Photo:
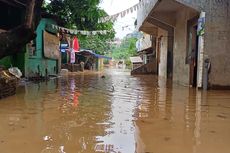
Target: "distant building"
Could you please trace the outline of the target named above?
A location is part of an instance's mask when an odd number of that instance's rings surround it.
[[[138,67],[136,66],[132,69],[131,73],[132,75],[137,74],[156,74],[157,72],[156,60],[155,51],[155,46],[153,45],[152,36],[146,33],[139,33],[139,39],[137,40],[136,45],[137,52],[142,61],[142,65]]]
[[[137,40],[136,45],[137,50],[138,54],[142,59],[144,64],[146,64],[154,60],[155,56],[154,57],[155,51],[155,47],[152,46],[152,39],[151,35],[144,33],[143,33],[141,38]]]
[[[133,70],[143,65],[143,60],[138,56],[134,57],[130,57],[130,60],[132,64],[132,70]]]

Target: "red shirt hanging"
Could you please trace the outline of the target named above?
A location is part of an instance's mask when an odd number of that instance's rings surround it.
[[[73,51],[76,52],[78,52],[80,48],[78,40],[76,36],[75,35],[73,40],[73,44],[72,48],[73,46]]]

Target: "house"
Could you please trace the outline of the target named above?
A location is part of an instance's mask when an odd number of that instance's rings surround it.
[[[149,63],[151,61],[156,57],[154,57],[155,51],[155,46],[152,45],[152,36],[146,33],[143,33],[141,38],[139,39],[138,40],[136,44],[136,46],[138,54],[142,59],[144,63],[145,64]]]
[[[229,1],[225,0],[220,1],[194,0],[142,0],[139,11],[138,9],[137,22],[137,27],[139,30],[152,35],[155,45],[158,70],[158,75],[171,79],[176,83],[188,86],[192,86],[202,88],[204,83],[207,79],[211,88],[230,87],[230,65],[229,61],[230,56],[229,52],[230,44],[230,25],[229,10],[230,8]],[[209,71],[204,65],[209,65]]]
[[[143,65],[143,61],[140,56],[135,56],[137,57],[130,57],[130,60],[132,64],[132,70],[133,70]]]
[[[56,35],[57,31],[53,31],[53,29],[49,28],[49,25],[53,24],[57,24],[55,20],[50,18],[42,18],[39,23],[37,27],[36,32],[37,36],[35,40],[31,41],[31,43],[29,43],[27,47],[27,51],[25,54],[25,59],[24,57],[25,63],[24,68],[25,73],[25,77],[26,77],[30,78],[42,76],[40,77],[46,77],[50,75],[57,75],[60,71],[61,57],[59,49],[59,44],[60,42],[58,36]]]
[[[138,54],[142,61],[141,66],[139,63],[138,65],[140,66],[135,66],[136,65],[135,62],[138,57],[133,58],[129,58],[134,61],[130,61],[132,62],[134,66],[133,68],[132,67],[131,75],[139,74],[157,74],[157,69],[156,58],[155,47],[152,35],[143,32],[143,33],[140,34],[139,38],[136,43],[137,54]]]
[[[141,70],[142,71],[138,70],[138,72],[142,72],[142,74],[156,74],[157,72],[156,59],[156,55],[155,51],[156,51],[154,43],[153,38],[151,34],[148,34],[143,32],[141,35],[141,36],[136,43],[137,52],[139,56],[140,56],[143,61],[143,63],[142,68],[138,68],[138,69],[143,69]],[[131,72],[131,74],[134,74],[134,72]]]

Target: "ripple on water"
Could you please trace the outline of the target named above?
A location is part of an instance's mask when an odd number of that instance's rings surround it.
[[[18,94],[9,98],[0,101],[0,130],[2,134],[0,137],[1,142],[0,147],[2,152],[16,152],[20,153],[25,152],[83,152],[87,153],[96,152],[138,153],[149,152],[165,153],[169,152],[176,153],[202,153],[206,152],[215,153],[219,152],[224,153],[229,153],[230,130],[230,91],[211,91],[205,92],[169,84],[163,79],[159,79],[155,76],[130,76],[129,71],[117,70],[107,70],[104,74],[97,73],[75,74],[44,83],[27,85],[18,89]],[[25,142],[28,147],[22,147]],[[102,74],[105,78],[101,78]]]

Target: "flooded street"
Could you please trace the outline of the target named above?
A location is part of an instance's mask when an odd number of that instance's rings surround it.
[[[159,79],[155,76],[130,76],[130,71],[116,70],[111,69],[101,73],[72,74],[67,77],[63,77],[38,84],[29,83],[24,86],[20,86],[17,91],[17,95],[4,99],[0,99],[0,153],[89,153],[94,152],[117,153],[223,153],[230,153],[230,91],[210,91],[206,92],[175,85],[167,85],[164,79]],[[105,78],[100,77],[105,74]]]

